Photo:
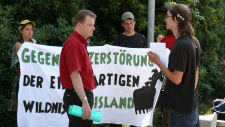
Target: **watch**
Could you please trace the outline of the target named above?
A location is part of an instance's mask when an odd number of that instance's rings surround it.
[[[87,102],[87,97],[85,96],[82,100],[81,98],[81,102],[85,101],[86,100]]]

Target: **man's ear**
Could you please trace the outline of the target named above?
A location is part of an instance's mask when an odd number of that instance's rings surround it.
[[[82,24],[79,22],[78,22],[76,27],[79,28],[81,28]]]
[[[121,23],[121,24],[124,28],[124,23],[122,22]]]
[[[177,18],[175,16],[174,19],[175,23],[178,23]]]

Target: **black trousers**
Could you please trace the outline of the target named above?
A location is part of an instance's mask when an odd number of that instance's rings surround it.
[[[94,125],[93,126],[93,121],[89,120],[83,120],[79,117],[78,117],[71,115],[68,114],[69,105],[76,105],[82,107],[82,103],[75,91],[73,90],[66,89],[64,95],[63,99],[64,105],[63,107],[64,109],[67,113],[69,120],[69,127],[93,127]],[[89,91],[87,91],[85,90],[86,95],[88,99],[89,104],[92,110],[94,99],[93,92]]]

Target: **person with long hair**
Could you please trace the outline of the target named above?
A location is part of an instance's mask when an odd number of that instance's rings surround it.
[[[34,27],[36,26],[35,22],[27,20],[22,20],[24,21],[21,21],[19,26],[18,28],[19,36],[17,41],[13,47],[12,57],[11,64],[11,68],[16,65],[19,61],[18,58],[17,53],[21,45],[25,42],[37,43],[36,42],[36,40],[32,38],[34,33]],[[17,76],[16,74],[14,81],[12,85],[12,91],[11,98],[8,109],[10,111],[17,111],[17,102],[18,98],[17,98],[19,86],[19,81],[20,71],[18,66]]]
[[[173,5],[166,2],[165,6],[168,11],[165,19],[166,23],[166,29],[171,29],[173,33],[176,38],[176,41],[170,53],[169,58],[169,63],[167,69],[160,61],[158,55],[150,51],[147,54],[150,60],[158,66],[167,77],[163,99],[163,105],[170,109],[170,127],[199,127],[199,122],[198,107],[199,103],[198,96],[196,89],[198,80],[198,70],[200,58],[200,45],[198,41],[194,36],[194,30],[190,22],[192,17],[190,9],[186,5],[182,4]]]

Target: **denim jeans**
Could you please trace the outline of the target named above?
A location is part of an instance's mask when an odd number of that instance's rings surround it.
[[[200,127],[199,122],[199,118],[198,111],[197,109],[195,110],[191,113],[182,113],[174,111],[175,110],[170,110],[170,127]]]
[[[93,121],[89,120],[83,120],[79,117],[73,116],[74,115],[69,115],[68,112],[69,105],[77,105],[82,107],[82,103],[75,91],[67,90],[66,88],[63,99],[64,105],[63,107],[64,109],[67,113],[69,120],[69,127],[93,127]],[[86,96],[87,96],[90,107],[92,108],[93,106],[94,99],[93,92],[86,92],[85,90]]]

